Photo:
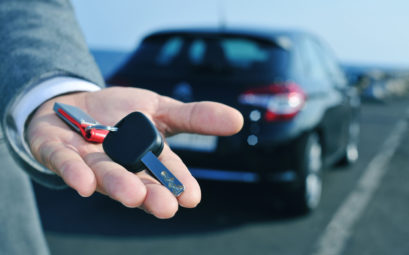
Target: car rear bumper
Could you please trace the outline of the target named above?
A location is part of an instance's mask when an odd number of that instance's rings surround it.
[[[269,181],[274,182],[294,182],[296,179],[296,173],[291,170],[280,172],[273,172],[266,174],[262,175],[256,172],[236,171],[231,170],[227,170],[199,168],[189,168],[190,171],[195,178],[207,180],[220,181],[243,182],[249,183],[253,183]]]
[[[199,179],[215,180],[222,181],[253,182],[268,182],[272,181],[283,182],[290,182],[296,180],[296,175],[294,163],[295,145],[294,141],[277,145],[272,145],[260,144],[256,146],[252,146],[243,143],[234,145],[236,143],[221,140],[219,145],[216,151],[210,153],[184,150],[175,150],[186,164],[193,175]]]

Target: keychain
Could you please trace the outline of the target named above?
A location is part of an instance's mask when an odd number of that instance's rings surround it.
[[[105,153],[115,162],[121,165],[131,172],[138,172],[146,168],[157,179],[177,197],[184,191],[184,186],[157,158],[163,150],[164,142],[162,137],[152,122],[141,112],[135,112],[131,113],[118,122],[114,127],[110,126],[102,125],[80,109],[73,106],[60,103],[54,103],[54,110],[60,118],[76,131],[82,135],[85,140],[89,142],[102,143]]]

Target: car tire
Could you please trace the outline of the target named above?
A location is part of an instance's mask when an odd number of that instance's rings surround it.
[[[299,214],[305,214],[310,212],[317,208],[320,202],[322,190],[323,147],[318,133],[314,132],[302,137],[297,147],[296,158],[296,170],[298,178],[297,184],[291,192],[290,198],[287,202],[292,213]]]
[[[346,166],[354,164],[358,159],[359,157],[359,151],[358,147],[359,147],[360,126],[358,121],[354,121],[356,122],[351,122],[349,126],[349,133],[348,142],[341,158],[338,163],[339,166]]]

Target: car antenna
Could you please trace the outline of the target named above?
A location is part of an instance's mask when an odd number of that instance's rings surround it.
[[[219,26],[220,30],[225,30],[226,26],[226,15],[225,2],[224,0],[220,0],[218,1],[219,5]]]

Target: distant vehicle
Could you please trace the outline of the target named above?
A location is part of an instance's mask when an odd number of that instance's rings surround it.
[[[360,100],[355,88],[348,85],[344,74],[327,46],[313,35],[307,33],[294,31],[276,31],[249,29],[210,29],[184,29],[160,31],[147,36],[126,64],[109,79],[109,84],[143,87],[185,102],[207,100],[218,101],[237,108],[243,115],[245,119],[244,127],[239,134],[229,137],[220,137],[185,134],[177,135],[168,139],[169,144],[184,160],[195,177],[216,180],[266,183],[277,182],[286,184],[284,190],[290,196],[286,201],[291,208],[301,212],[309,212],[318,206],[322,190],[322,166],[338,163],[352,163],[358,159],[359,125],[359,114]]]
[[[400,67],[382,66],[374,66],[352,65],[343,64],[342,66],[346,74],[350,84],[358,89],[359,92],[363,101],[370,102],[378,102],[385,103],[397,97],[406,96],[409,90],[409,83],[407,82],[408,70]]]

